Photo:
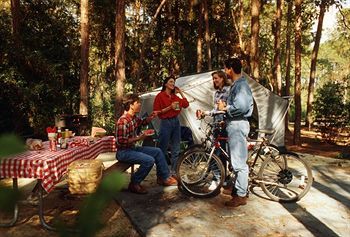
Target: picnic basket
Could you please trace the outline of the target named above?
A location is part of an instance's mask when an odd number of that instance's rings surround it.
[[[71,194],[89,194],[94,192],[97,188],[102,178],[103,164],[100,160],[78,160],[73,162],[69,165],[67,170],[68,176],[68,182],[69,190]]]

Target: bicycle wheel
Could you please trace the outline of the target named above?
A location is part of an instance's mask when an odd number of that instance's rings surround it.
[[[312,172],[310,167],[307,162],[294,153],[284,153],[277,156],[272,155],[267,159],[262,164],[258,175],[259,183],[262,189],[266,195],[275,201],[284,202],[294,202],[300,200],[309,190],[311,186],[313,181]]]
[[[204,150],[203,151],[197,148],[192,151],[187,153],[179,158],[177,165],[177,176],[179,180],[180,185],[179,186],[181,191],[185,191],[192,196],[197,197],[211,197],[217,195],[220,191],[222,184],[224,180],[224,168],[221,162],[220,158],[213,154],[212,156]]]
[[[260,149],[256,149],[248,152],[248,158],[247,162],[250,168],[250,176],[257,176],[262,164],[265,160],[271,156],[276,156],[280,153],[278,149],[275,147],[271,145],[262,145],[264,146]],[[254,160],[255,161],[255,165],[254,162]]]

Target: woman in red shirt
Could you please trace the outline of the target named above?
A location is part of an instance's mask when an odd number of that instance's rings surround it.
[[[172,175],[176,175],[176,166],[178,158],[180,151],[180,144],[181,138],[180,123],[178,117],[180,113],[182,108],[187,108],[189,104],[182,91],[177,87],[175,87],[175,77],[167,77],[163,82],[163,86],[161,92],[157,94],[155,98],[153,107],[153,111],[159,111],[158,116],[161,121],[160,125],[159,140],[159,146],[166,156],[169,144],[171,144],[171,171]],[[179,93],[182,98],[181,98],[175,94]]]

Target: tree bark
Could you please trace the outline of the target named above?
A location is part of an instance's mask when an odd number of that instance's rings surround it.
[[[87,115],[88,113],[88,84],[89,62],[89,15],[88,17],[89,9],[89,1],[87,0],[81,0],[81,59],[80,82],[80,104],[79,113],[83,115]]]
[[[209,25],[208,9],[208,5],[207,0],[204,0],[203,3],[204,16],[205,24],[205,41],[206,45],[207,53],[208,70],[212,70],[211,45],[210,41],[211,41]]]
[[[115,58],[114,56],[115,63],[116,85],[116,90],[115,111],[115,116],[116,120],[123,112],[122,105],[122,100],[124,93],[124,87],[126,79],[125,74],[125,0],[116,0],[116,9],[115,28],[116,26],[115,33]]]
[[[319,17],[314,46],[312,53],[311,62],[310,76],[308,90],[307,106],[306,119],[306,128],[307,126],[310,131],[313,121],[312,116],[312,111],[313,107],[312,105],[314,98],[315,79],[316,75],[316,69],[317,59],[319,48],[322,33],[322,29],[324,17],[326,9],[326,5],[325,0],[321,1],[320,9],[320,13]]]
[[[203,4],[201,3],[202,4],[198,4],[198,29],[197,46],[197,67],[196,65],[197,73],[198,73],[202,71],[203,58],[202,49],[202,43],[203,29],[202,31],[203,23]]]
[[[287,28],[286,35],[286,59],[285,64],[286,70],[285,81],[286,79],[285,86],[285,95],[288,96],[290,95],[290,81],[291,61],[291,35],[292,31],[291,30],[292,14],[293,4],[292,0],[286,0],[288,1],[287,18],[287,23],[286,30]],[[285,129],[288,133],[290,131],[289,128],[289,112],[287,112],[285,120]]]
[[[257,81],[259,81],[259,45],[258,41],[259,37],[259,29],[260,27],[259,22],[260,8],[261,4],[260,0],[251,0],[251,40],[250,55],[250,59],[251,67],[253,78]]]
[[[144,54],[145,48],[148,42],[149,37],[152,35],[153,29],[155,26],[155,21],[159,14],[161,10],[165,4],[167,0],[162,0],[157,9],[151,20],[149,28],[146,35],[143,37],[144,39],[141,49],[141,53],[140,53],[138,69],[137,74],[137,79],[139,79],[142,71],[144,69],[142,69]],[[122,0],[124,4],[125,6],[125,0]],[[118,0],[116,0],[116,1],[118,5]],[[125,10],[124,11],[125,13]]]
[[[302,22],[301,13],[302,0],[295,0],[295,84],[294,88],[295,92],[295,115],[294,132],[293,143],[296,145],[300,146],[301,144],[301,54],[302,46],[301,47],[302,40],[302,33],[301,26]]]
[[[275,90],[279,96],[280,95],[281,95],[282,86],[281,65],[280,61],[281,43],[281,24],[282,16],[283,4],[283,0],[277,0],[276,3],[277,7],[276,7],[275,28],[274,33],[275,39],[274,44],[274,48],[275,52],[274,57],[273,76],[276,87],[275,86]]]
[[[19,49],[20,45],[20,33],[19,35],[20,29],[20,0],[11,0],[11,5],[12,23],[12,32],[16,49]]]

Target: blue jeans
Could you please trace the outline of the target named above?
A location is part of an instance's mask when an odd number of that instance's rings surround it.
[[[140,184],[145,178],[151,170],[155,162],[156,165],[157,176],[165,180],[170,177],[169,171],[165,157],[163,153],[159,148],[154,147],[150,147],[144,146],[146,147],[138,147],[127,149],[123,149],[117,150],[116,156],[117,160],[123,162],[133,164],[139,164],[140,166],[138,170],[131,176],[131,183],[136,184]]]
[[[236,178],[232,194],[237,195],[242,197],[246,196],[248,187],[248,181],[249,169],[247,163],[248,154],[247,145],[247,141],[246,139],[248,135],[250,128],[249,122],[245,120],[240,120],[236,121],[229,121],[226,128],[228,133],[228,141],[229,145],[231,162],[236,176]]]
[[[162,119],[160,124],[159,143],[159,148],[163,151],[166,156],[167,154],[167,150],[170,143],[171,145],[171,173],[175,174],[176,172],[176,166],[180,151],[180,146],[181,136],[180,123],[177,116],[173,118],[167,119]]]

